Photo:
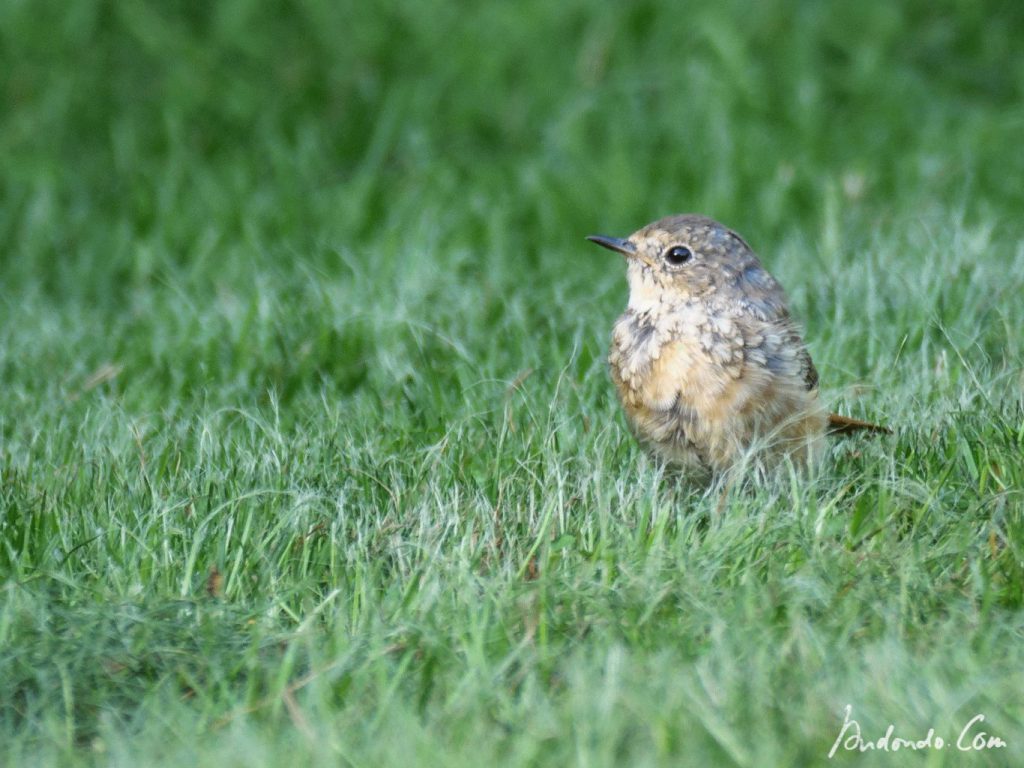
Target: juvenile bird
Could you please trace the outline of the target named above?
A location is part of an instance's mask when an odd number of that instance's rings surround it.
[[[798,463],[814,462],[823,449],[825,432],[888,431],[883,427],[829,413],[819,401],[817,371],[789,311],[783,287],[766,271],[744,238],[711,218],[689,214],[658,219],[625,239],[592,235],[586,239],[626,256],[629,304],[614,326],[609,357],[611,374],[629,423],[639,440],[659,455],[693,475],[705,476],[726,471],[751,447],[764,447],[761,457],[771,461],[788,454]]]

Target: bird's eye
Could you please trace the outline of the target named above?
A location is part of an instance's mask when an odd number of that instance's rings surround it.
[[[664,252],[664,258],[670,265],[677,266],[683,264],[692,258],[692,251],[686,246],[677,245],[669,248]]]

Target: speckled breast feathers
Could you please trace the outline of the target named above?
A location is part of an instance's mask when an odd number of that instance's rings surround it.
[[[628,307],[614,325],[609,360],[611,374],[629,422],[638,438],[660,455],[693,471],[712,472],[728,469],[746,449],[763,444],[769,455],[789,454],[803,461],[817,451],[828,415],[818,402],[817,372],[787,308],[784,291],[738,235],[708,218],[693,216],[679,216],[655,222],[626,239],[591,238],[626,255],[630,294]]]

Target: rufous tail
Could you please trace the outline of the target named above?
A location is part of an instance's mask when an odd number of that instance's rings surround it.
[[[840,434],[845,435],[863,431],[874,433],[891,434],[892,430],[887,427],[833,413],[830,413],[828,426],[827,430],[829,434]]]

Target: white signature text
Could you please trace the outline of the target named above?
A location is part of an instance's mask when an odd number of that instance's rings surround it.
[[[847,704],[845,708],[844,721],[839,733],[828,754],[830,759],[840,750],[865,752],[870,751],[878,751],[895,752],[901,749],[921,750],[934,749],[940,750],[949,746],[965,752],[1004,748],[1008,746],[1004,740],[983,730],[985,716],[981,714],[974,715],[963,727],[952,743],[935,733],[935,729],[930,727],[923,737],[915,739],[895,735],[895,725],[890,723],[882,736],[875,739],[868,739],[863,733],[860,723],[852,717],[852,704]]]

